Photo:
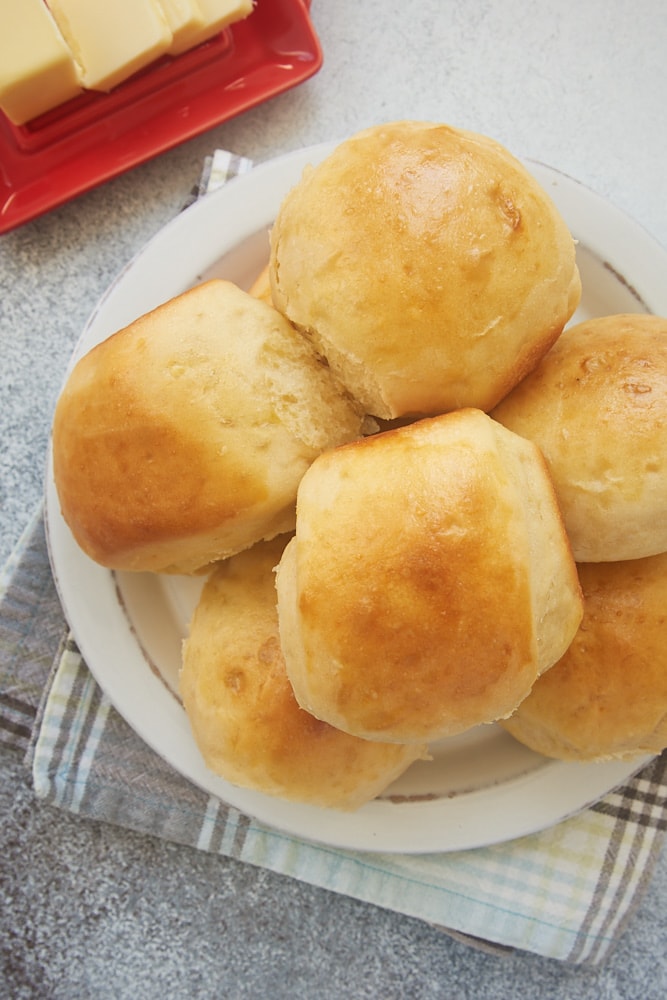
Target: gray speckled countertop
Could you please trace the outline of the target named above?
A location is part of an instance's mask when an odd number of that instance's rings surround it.
[[[628,213],[667,246],[667,124],[667,20],[662,0],[566,0],[549,6],[523,0],[464,3],[459,0],[421,0],[420,4],[385,0],[313,0],[312,17],[324,48],[325,66],[312,80],[0,238],[0,442],[0,563],[9,554],[40,496],[51,413],[71,350],[99,296],[132,255],[177,212],[199,175],[203,157],[215,147],[226,147],[259,161],[300,146],[342,136],[377,121],[405,117],[440,120],[494,136],[519,155],[546,162],[575,177]],[[242,864],[73,817],[35,803],[21,760],[0,752],[0,996],[14,998],[265,998],[460,998],[561,997],[573,1000],[662,997],[667,994],[667,859],[661,859],[641,903],[614,953],[600,969],[571,968],[526,954],[500,956],[473,949],[424,924]]]

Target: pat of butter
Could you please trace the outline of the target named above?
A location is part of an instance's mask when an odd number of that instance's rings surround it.
[[[13,124],[20,125],[77,95],[81,89],[77,67],[70,51],[42,0],[0,0],[0,107]]]
[[[246,17],[253,11],[253,0],[196,0],[196,5],[199,9],[202,21],[198,31],[193,34],[189,42],[189,48],[209,39],[229,25]]]
[[[194,46],[198,35],[206,23],[196,0],[160,0],[160,4],[172,34],[172,41],[168,51],[174,55],[179,54]]]
[[[167,21],[172,31],[173,39],[170,49],[171,54],[179,54],[202,43],[217,34],[230,24],[247,16],[253,11],[253,0],[159,0]]]
[[[51,11],[81,70],[83,86],[88,89],[108,91],[168,51],[173,36],[158,0],[47,0]]]

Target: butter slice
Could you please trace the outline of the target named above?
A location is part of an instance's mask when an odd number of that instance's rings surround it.
[[[193,33],[188,44],[189,48],[202,43],[217,34],[229,25],[247,17],[253,10],[253,0],[196,0],[196,4],[200,11],[202,23],[198,31]]]
[[[172,33],[172,40],[169,50],[170,54],[177,55],[196,45],[199,35],[206,25],[205,19],[196,0],[159,0],[166,20]]]
[[[88,89],[108,91],[168,51],[173,36],[158,0],[47,0],[51,11],[81,70],[83,86]]]
[[[0,108],[14,124],[21,125],[76,96],[81,90],[78,68],[71,52],[42,0],[0,0]]]

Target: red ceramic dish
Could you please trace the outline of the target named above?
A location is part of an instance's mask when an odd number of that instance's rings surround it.
[[[15,126],[0,112],[0,233],[7,232],[94,187],[310,78],[322,65],[322,51],[309,16],[310,0],[259,0],[253,13],[212,40],[176,58],[163,58],[107,94],[86,93],[21,127]]]

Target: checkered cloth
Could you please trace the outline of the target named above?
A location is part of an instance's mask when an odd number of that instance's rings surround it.
[[[26,754],[38,799],[84,817],[109,822],[253,864],[435,924],[454,936],[488,950],[521,949],[568,962],[596,964],[604,959],[625,927],[651,875],[667,827],[667,753],[654,760],[641,773],[585,811],[545,831],[491,847],[447,853],[412,856],[345,851],[307,842],[266,827],[192,785],[147,747],[116,712],[90,674],[65,623],[50,572],[41,509],[37,511],[0,577],[0,743]],[[210,165],[213,174],[223,181],[237,165],[226,153],[218,153]]]

